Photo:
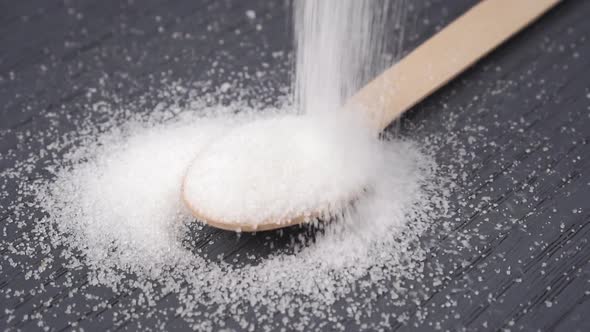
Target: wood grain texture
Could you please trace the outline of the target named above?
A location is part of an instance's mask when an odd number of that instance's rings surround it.
[[[473,160],[465,167],[466,177],[459,180],[452,197],[459,203],[452,230],[429,239],[430,252],[422,278],[406,281],[405,287],[421,288],[426,295],[416,303],[394,306],[383,298],[374,299],[382,312],[408,318],[393,327],[397,330],[463,330],[590,331],[590,85],[590,1],[568,0],[441,90],[413,108],[400,122],[401,134],[426,135],[433,133],[453,135],[472,149]],[[0,168],[10,168],[29,152],[41,148],[26,135],[39,130],[54,130],[55,136],[73,129],[64,124],[57,125],[41,115],[51,112],[62,118],[90,116],[82,112],[94,87],[93,101],[116,93],[120,100],[110,102],[123,105],[152,92],[154,97],[140,101],[148,109],[160,103],[156,93],[172,79],[197,83],[205,77],[219,83],[228,78],[207,76],[209,60],[218,58],[228,73],[244,70],[255,72],[265,62],[280,69],[261,80],[272,99],[272,87],[284,86],[289,80],[286,57],[272,57],[272,52],[290,50],[289,7],[280,2],[246,0],[148,1],[134,2],[84,0],[74,1],[0,1],[0,157]],[[0,297],[0,327],[9,330],[36,330],[39,318],[55,330],[73,329],[68,322],[75,321],[86,330],[139,330],[159,320],[168,320],[167,329],[185,330],[189,327],[175,314],[160,318],[158,311],[133,304],[138,292],[118,294],[107,288],[90,285],[85,272],[58,266],[38,280],[24,278],[26,272],[7,265],[7,249],[0,247],[3,257],[0,267],[0,293],[10,287],[30,290],[5,302],[3,293]],[[406,53],[474,4],[471,0],[412,2],[403,47]],[[213,257],[223,252],[226,261],[241,253],[271,254],[262,234],[237,237],[232,233],[208,228],[194,242]],[[19,243],[38,216],[32,215],[29,225],[3,227],[5,240]],[[452,159],[458,153],[451,144],[441,146],[435,156],[441,160]],[[0,223],[13,213],[9,198],[0,201]],[[178,301],[172,293],[159,301],[157,308],[177,307]],[[96,309],[87,297],[93,295],[105,300],[109,306]],[[260,31],[244,14],[246,9],[256,10]],[[28,259],[32,265],[40,265],[44,254],[32,253]],[[488,144],[468,144],[478,137],[474,132],[483,133]],[[359,329],[355,321],[342,322],[349,331]],[[75,304],[77,315],[68,315],[63,309]],[[17,318],[8,322],[5,309],[13,310]],[[17,196],[14,185],[7,183],[6,191]],[[237,322],[227,321],[228,327],[238,328]],[[435,280],[439,270],[446,277]],[[65,283],[66,274],[76,282]],[[41,164],[36,176],[43,176]],[[83,290],[69,297],[73,289]],[[278,242],[287,237],[276,235]],[[98,114],[91,121],[101,121]]]

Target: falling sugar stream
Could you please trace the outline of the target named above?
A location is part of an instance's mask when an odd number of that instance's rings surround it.
[[[396,40],[401,43],[403,32],[395,34],[388,33],[387,27],[399,28],[399,24],[402,20],[405,7],[403,1],[379,0],[295,0],[294,20],[296,51],[296,61],[294,89],[294,97],[299,113],[313,113],[338,110],[345,100],[392,61],[386,55],[387,41]],[[394,51],[399,49],[399,45],[393,45]]]

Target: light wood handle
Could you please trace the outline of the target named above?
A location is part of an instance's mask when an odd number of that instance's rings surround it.
[[[510,37],[528,25],[559,2],[561,0],[483,0],[417,48],[393,66],[381,74],[351,97],[344,108],[364,111],[374,127],[381,131],[400,115],[435,91],[469,67]]]

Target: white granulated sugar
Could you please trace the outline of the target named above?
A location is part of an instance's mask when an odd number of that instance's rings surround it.
[[[230,132],[201,151],[189,167],[184,184],[184,197],[199,214],[211,220],[227,223],[235,223],[237,229],[241,225],[256,225],[261,222],[285,222],[297,217],[320,214],[326,216],[335,214],[356,197],[361,198],[363,189],[374,184],[376,172],[380,162],[378,143],[358,118],[343,113],[336,116],[300,116],[290,115],[246,124]]]
[[[52,199],[45,208],[53,215],[62,215],[63,219],[60,225],[68,230],[75,229],[88,250],[87,254],[91,261],[98,261],[113,249],[123,264],[138,264],[145,267],[161,263],[162,256],[166,251],[177,250],[178,229],[187,217],[179,198],[180,180],[188,163],[200,149],[220,134],[227,124],[201,119],[199,124],[185,123],[175,123],[155,128],[145,128],[138,124],[131,133],[123,134],[117,131],[100,139],[94,152],[87,162],[77,165],[71,170],[61,172],[48,194]],[[137,262],[138,257],[130,252],[145,252],[145,258]]]
[[[109,287],[117,293],[135,291],[139,302],[158,317],[178,314],[196,330],[221,329],[228,320],[238,322],[249,312],[261,326],[292,326],[304,330],[315,327],[309,319],[334,322],[347,318],[359,319],[358,313],[337,309],[349,296],[363,302],[368,314],[372,299],[380,293],[392,298],[410,296],[401,283],[402,278],[411,278],[421,270],[425,249],[417,244],[422,234],[447,211],[444,175],[418,142],[396,139],[378,140],[357,127],[355,120],[292,115],[291,108],[247,111],[237,115],[219,106],[201,110],[175,110],[176,117],[152,116],[153,120],[110,124],[106,132],[87,127],[88,139],[74,145],[69,141],[48,148],[57,151],[68,149],[68,154],[56,153],[49,168],[55,176],[37,181],[23,192],[34,197],[35,204],[46,216],[37,223],[25,248],[10,246],[16,256],[35,251],[40,246],[49,256],[54,248],[62,248],[61,259],[67,259],[70,269],[85,271],[91,284]],[[325,220],[311,239],[295,235],[289,242],[272,250],[282,231],[256,235],[257,241],[271,245],[271,254],[247,254],[250,258],[235,256],[226,258],[208,255],[217,247],[210,229],[201,227],[181,202],[181,183],[190,163],[201,154],[222,159],[199,165],[221,166],[215,174],[226,174],[230,179],[219,179],[221,185],[229,190],[240,178],[234,174],[236,170],[252,172],[264,188],[232,188],[226,198],[230,203],[215,201],[210,203],[229,216],[257,215],[277,211],[306,209],[309,203],[338,200],[341,193],[363,189],[362,195],[329,220]],[[258,202],[268,202],[270,211],[258,206],[250,208],[238,199],[237,189],[259,195]],[[216,145],[235,151],[233,164],[224,165],[225,156],[204,154]],[[156,304],[171,292],[178,301],[178,305],[159,313]],[[273,167],[260,161],[274,161],[273,156],[286,157],[284,148],[296,152],[297,158],[284,165],[280,159]],[[222,195],[214,180],[207,179],[211,184],[198,190],[190,185],[195,194]],[[275,139],[274,143],[250,141],[239,143],[241,139],[255,139],[263,131]],[[293,202],[281,191],[295,189]],[[315,182],[303,187],[294,180]],[[278,313],[287,317],[278,322],[273,319]],[[247,156],[256,167],[250,171]],[[233,144],[249,147],[243,151]],[[199,170],[193,162],[191,173]]]
[[[253,20],[254,19],[256,18],[256,12],[253,10],[246,10],[246,12],[245,13],[248,18]]]
[[[79,317],[88,317],[89,307],[115,311],[112,325],[121,327],[126,319],[151,318],[159,329],[173,329],[165,324],[178,315],[195,330],[345,329],[344,320],[370,330],[387,329],[400,318],[373,309],[416,301],[419,291],[405,287],[404,280],[419,279],[428,250],[420,242],[433,223],[448,215],[449,175],[456,171],[436,163],[430,151],[440,144],[451,144],[449,137],[375,138],[360,119],[337,110],[347,96],[372,73],[364,65],[380,62],[366,57],[380,55],[383,30],[376,30],[384,20],[375,3],[348,0],[297,2],[298,23],[307,27],[298,33],[297,70],[294,92],[276,107],[244,107],[268,103],[252,98],[217,104],[218,96],[194,93],[178,107],[175,93],[184,96],[189,91],[177,84],[155,96],[163,101],[151,111],[138,106],[124,111],[110,109],[108,101],[89,107],[87,112],[105,121],[47,115],[48,121],[60,121],[72,131],[58,137],[52,130],[34,133],[42,149],[22,152],[30,157],[2,172],[2,189],[15,185],[19,197],[15,199],[3,233],[22,232],[22,240],[0,243],[11,256],[10,266],[28,269],[25,276],[64,284],[70,295],[51,304],[52,308],[71,313],[71,326],[77,326]],[[252,225],[265,218],[280,221],[316,210],[327,218],[310,226],[249,235],[216,230],[197,222],[182,200],[183,180],[187,201],[214,219]],[[248,96],[238,81],[227,78],[217,88],[203,82],[203,91],[215,91],[223,96]],[[18,298],[30,290],[8,285],[5,293]],[[28,257],[38,253],[44,257],[40,266],[28,263]],[[80,307],[68,299],[82,296]],[[112,299],[100,291],[113,290]],[[247,17],[256,18],[254,11],[246,11]]]
[[[334,120],[291,115],[289,111],[248,111],[236,116],[222,108],[197,111],[176,111],[178,115],[169,121],[155,115],[151,121],[130,121],[121,125],[113,123],[107,132],[100,133],[88,128],[94,135],[54,163],[55,179],[39,181],[31,191],[47,216],[36,225],[33,238],[50,239],[51,247],[64,247],[63,257],[72,260],[70,268],[87,270],[91,284],[105,285],[120,293],[139,288],[143,304],[150,308],[171,291],[178,298],[180,307],[172,309],[195,328],[208,330],[223,326],[227,314],[239,318],[251,309],[261,326],[272,326],[274,315],[298,308],[298,313],[283,324],[298,324],[301,330],[310,325],[306,317],[313,316],[319,319],[341,319],[332,306],[353,293],[360,299],[386,293],[396,298],[406,293],[398,281],[420,270],[424,250],[414,245],[433,221],[446,213],[445,198],[441,191],[442,179],[435,163],[414,141],[378,140],[361,130],[353,130],[357,125],[353,118]],[[271,209],[282,210],[289,199],[279,189],[287,182],[289,190],[298,185],[285,177],[297,173],[302,182],[316,178],[323,187],[298,187],[299,192],[314,198],[303,203],[334,199],[341,190],[364,188],[362,198],[348,205],[316,234],[314,240],[295,240],[288,246],[276,249],[270,256],[255,257],[255,264],[236,265],[205,255],[208,249],[194,240],[208,234],[182,205],[180,195],[182,179],[192,159],[217,144],[248,137],[256,138],[255,132],[266,129],[275,134],[278,145],[261,142],[280,157],[286,152],[275,150],[285,144],[305,158],[294,160],[287,170],[269,170],[265,181],[274,182],[276,175],[283,182],[270,189],[280,203],[269,202]],[[255,215],[265,210],[259,207],[247,211]],[[203,192],[215,193],[219,189],[204,187]],[[226,308],[210,311],[204,308]]]

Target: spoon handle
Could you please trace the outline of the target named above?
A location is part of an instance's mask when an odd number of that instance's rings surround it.
[[[407,110],[447,83],[516,33],[534,21],[547,11],[561,1],[559,0],[483,0],[418,47],[397,63],[381,74],[350,98],[345,107],[360,110],[367,113],[372,125],[380,131]]]

